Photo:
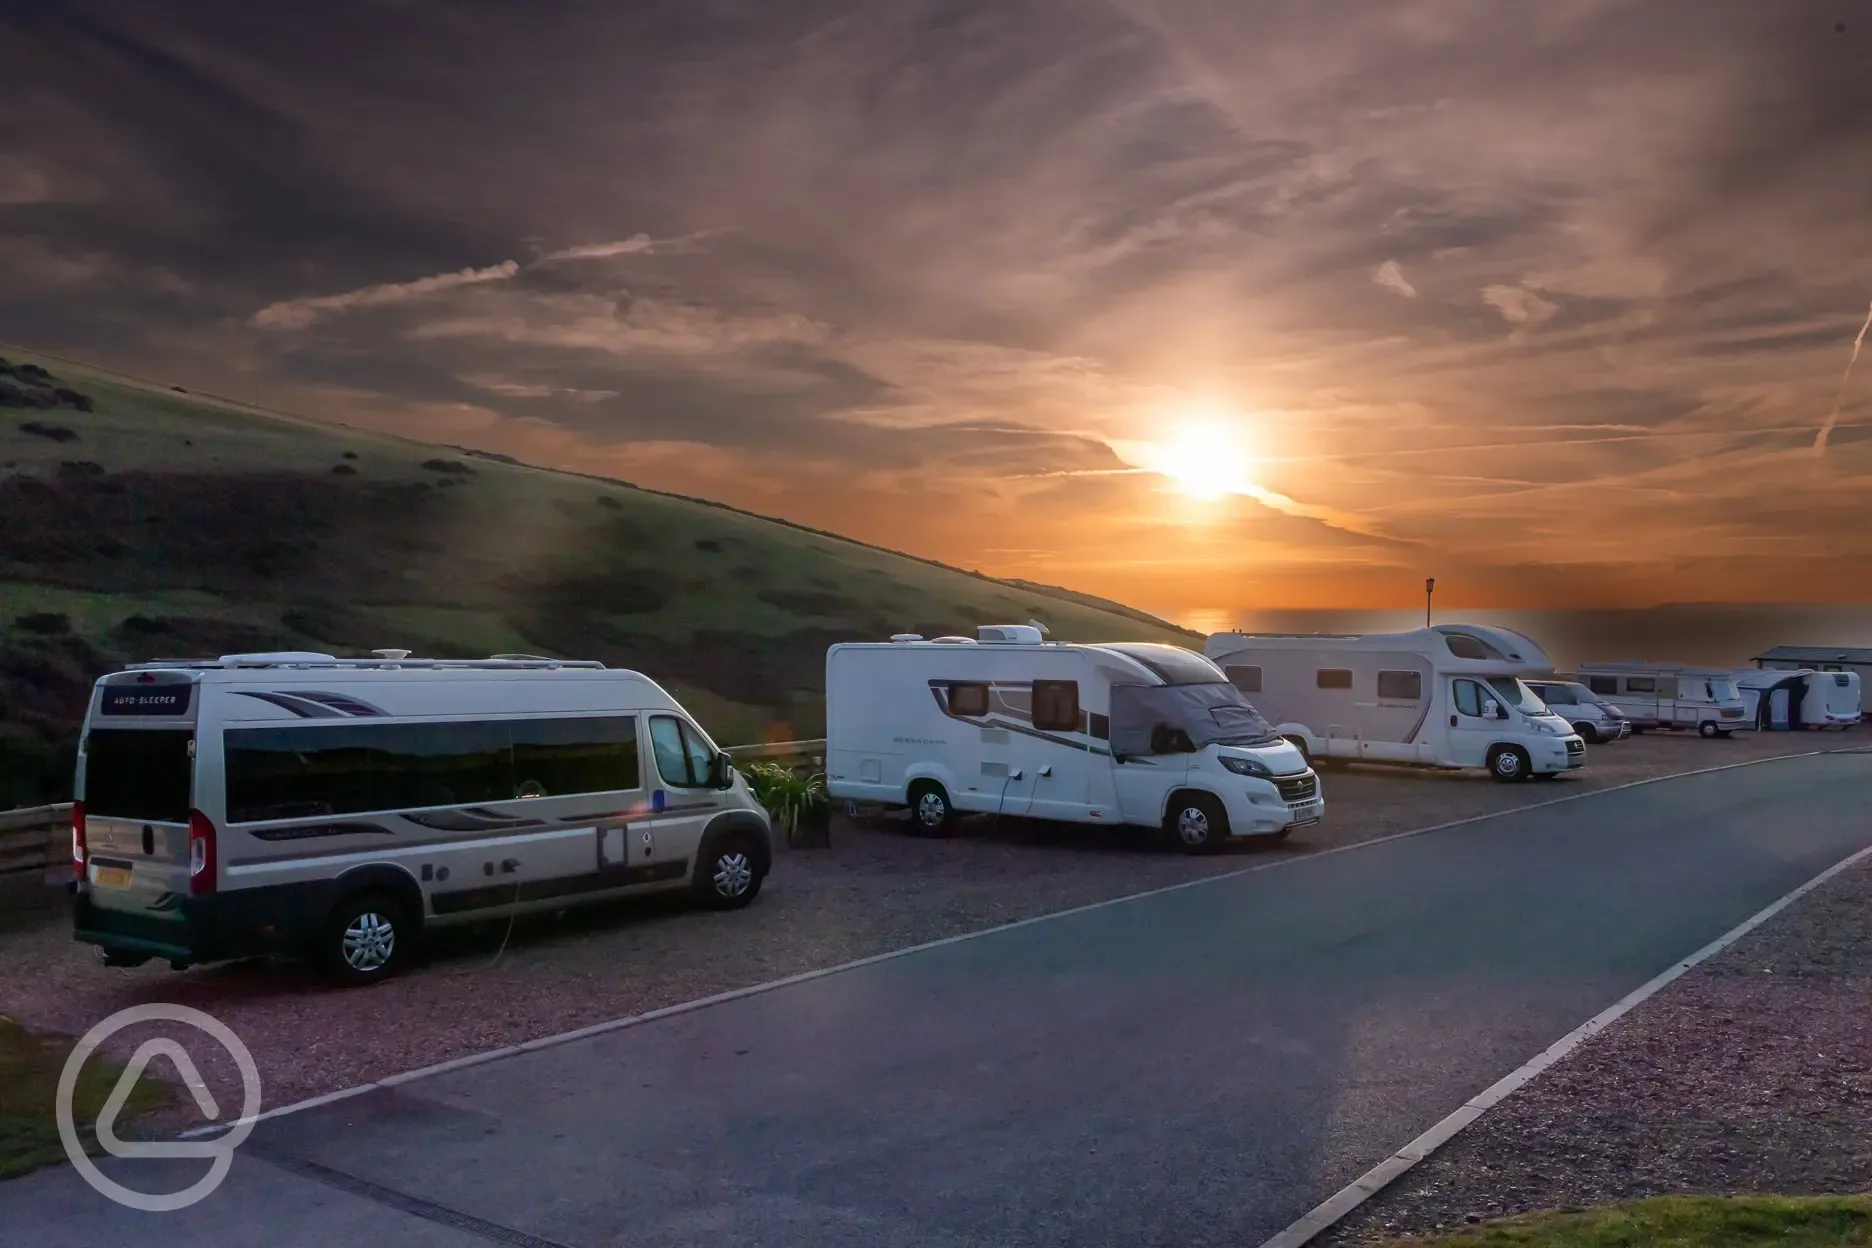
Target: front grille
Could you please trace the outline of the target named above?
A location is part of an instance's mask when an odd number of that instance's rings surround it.
[[[1309,771],[1298,776],[1278,778],[1275,782],[1279,793],[1286,802],[1293,803],[1309,800],[1316,796],[1318,789],[1318,780],[1316,775]]]
[[[1741,718],[1744,713],[1743,708],[1721,708],[1721,714],[1723,718]]]
[[[1577,738],[1569,738],[1566,743],[1567,750],[1569,754],[1580,754],[1585,752],[1585,745],[1583,741]]]

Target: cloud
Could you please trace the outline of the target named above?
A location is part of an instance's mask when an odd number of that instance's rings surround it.
[[[1406,278],[1399,263],[1394,260],[1386,260],[1374,273],[1372,279],[1375,284],[1392,291],[1406,298],[1416,298],[1418,293],[1416,289]]]
[[[398,283],[380,284],[332,295],[301,298],[271,303],[254,313],[249,322],[256,328],[272,330],[294,330],[306,328],[325,315],[362,307],[376,307],[398,303],[462,287],[509,280],[520,272],[517,262],[509,260],[483,268],[469,268]]]
[[[1530,290],[1517,286],[1491,285],[1482,290],[1482,300],[1495,309],[1508,324],[1524,328],[1538,325],[1552,318],[1558,311],[1557,306]]]

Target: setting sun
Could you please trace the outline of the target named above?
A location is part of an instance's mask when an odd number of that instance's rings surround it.
[[[1252,461],[1232,423],[1215,417],[1184,423],[1169,440],[1138,443],[1127,457],[1142,470],[1164,477],[1187,497],[1204,502],[1217,502],[1230,495],[1255,495],[1260,492],[1249,473]]]

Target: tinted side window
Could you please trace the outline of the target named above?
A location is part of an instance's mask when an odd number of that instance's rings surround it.
[[[1377,675],[1377,696],[1381,699],[1418,701],[1422,695],[1422,675],[1416,671],[1380,671]]]
[[[1627,692],[1638,693],[1654,693],[1656,689],[1656,680],[1651,677],[1634,677],[1625,678],[1625,688]]]
[[[1482,660],[1489,657],[1489,651],[1479,639],[1463,634],[1447,634],[1445,639],[1450,653],[1456,658],[1472,660]]]
[[[513,799],[515,791],[507,724],[494,721],[419,724],[302,726],[227,730],[225,736],[228,819],[235,823],[264,820],[481,803]]]
[[[1474,680],[1457,680],[1453,686],[1453,699],[1456,711],[1461,715],[1479,718],[1482,714],[1482,695],[1480,687]]]
[[[1321,689],[1352,689],[1352,672],[1348,669],[1319,669],[1316,673],[1316,686]]]
[[[85,789],[83,797],[88,814],[153,822],[186,823],[191,803],[193,762],[189,749],[194,734],[185,730],[93,729],[85,739]]]
[[[1043,730],[1077,732],[1080,724],[1077,681],[1037,680],[1033,683],[1032,721],[1035,728]]]
[[[985,683],[952,683],[949,687],[949,709],[952,714],[967,716],[982,716],[989,712],[989,690]]]
[[[1707,680],[1685,678],[1678,681],[1678,691],[1677,696],[1682,699],[1704,701],[1713,700]]]
[[[637,789],[641,784],[635,716],[512,721],[510,729],[516,797],[531,797],[606,792]]]
[[[1606,676],[1592,676],[1587,679],[1587,685],[1593,693],[1604,696],[1618,694],[1618,682],[1616,677]]]
[[[1258,666],[1230,666],[1225,669],[1225,674],[1233,685],[1243,693],[1257,693],[1262,691],[1262,669]]]
[[[658,772],[665,784],[672,787],[701,788],[709,786],[713,752],[708,742],[687,724],[673,716],[659,715],[650,718],[650,735]]]

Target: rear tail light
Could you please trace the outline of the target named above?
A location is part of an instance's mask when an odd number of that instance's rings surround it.
[[[71,846],[74,879],[82,883],[86,877],[87,853],[85,805],[82,801],[75,801],[72,805]]]
[[[216,844],[216,829],[208,817],[198,810],[191,810],[189,814],[189,890],[193,895],[215,892],[217,863]]]

